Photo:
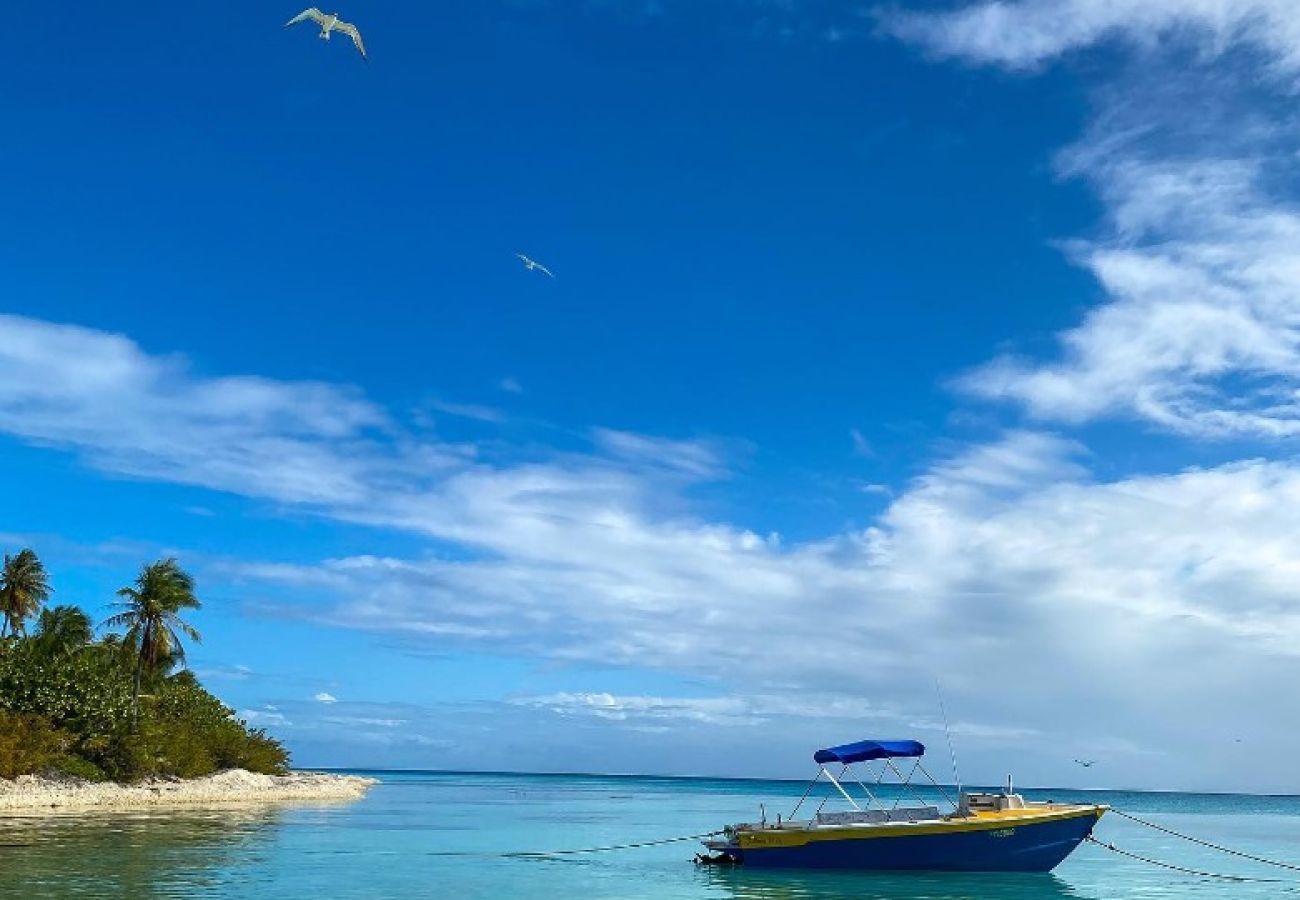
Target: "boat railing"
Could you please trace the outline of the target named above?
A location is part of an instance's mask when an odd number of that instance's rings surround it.
[[[827,826],[869,824],[880,824],[936,820],[941,817],[938,806],[925,806],[923,807],[903,807],[891,809],[866,809],[862,810],[824,813],[817,813],[815,819],[816,825]]]

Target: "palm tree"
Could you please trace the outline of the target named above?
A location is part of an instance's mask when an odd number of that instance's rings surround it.
[[[146,672],[153,675],[166,660],[184,663],[185,655],[181,634],[196,642],[202,641],[199,632],[180,618],[179,613],[185,609],[199,609],[201,605],[194,593],[194,579],[180,567],[174,557],[143,566],[134,586],[122,587],[117,594],[122,600],[115,604],[121,611],[109,617],[104,623],[104,627],[125,629],[123,642],[135,650],[136,660],[133,691],[133,713],[138,719],[138,702],[142,675]]]
[[[90,643],[93,637],[93,626],[88,616],[78,606],[62,605],[51,609],[46,609],[41,611],[32,640],[42,653],[48,657],[67,655],[84,647]]]
[[[0,572],[0,616],[4,617],[0,625],[0,637],[11,631],[16,634],[25,631],[24,621],[36,613],[48,598],[51,592],[44,566],[32,550],[25,548],[13,556],[5,554],[3,568]]]

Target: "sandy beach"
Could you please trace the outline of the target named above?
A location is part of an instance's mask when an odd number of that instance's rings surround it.
[[[269,776],[241,770],[231,770],[203,778],[184,780],[165,779],[149,780],[130,785],[88,782],[75,779],[54,779],[28,775],[11,780],[0,779],[0,812],[17,811],[137,808],[329,800],[354,800],[362,798],[378,780],[358,776],[311,772],[294,772],[284,776]]]

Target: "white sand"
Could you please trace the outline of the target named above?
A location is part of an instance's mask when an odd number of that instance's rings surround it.
[[[356,800],[363,797],[376,780],[358,776],[307,772],[296,772],[283,776],[269,776],[236,769],[201,778],[186,780],[151,780],[129,785],[87,782],[76,779],[52,779],[28,775],[12,780],[0,779],[0,811],[16,811],[136,808],[330,800]]]

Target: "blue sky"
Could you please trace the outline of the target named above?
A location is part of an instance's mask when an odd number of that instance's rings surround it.
[[[4,546],[34,545],[52,569],[58,598],[98,613],[142,561],[173,553],[197,574],[204,603],[193,667],[242,714],[287,740],[301,764],[797,776],[815,745],[869,735],[940,740],[933,680],[942,678],[969,777],[1050,784],[1287,790],[1296,703],[1276,691],[1299,675],[1297,608],[1300,275],[1294,264],[1300,13],[1272,0],[862,4],[833,2],[481,2],[363,4],[339,10],[363,29],[371,60],[282,23],[298,10],[234,2],[216,28],[206,13],[152,3],[74,15],[19,0],[0,72],[6,107],[0,235],[0,444]],[[1224,774],[1243,744],[1264,754],[1256,771]],[[516,251],[545,262],[555,279],[524,271]]]

